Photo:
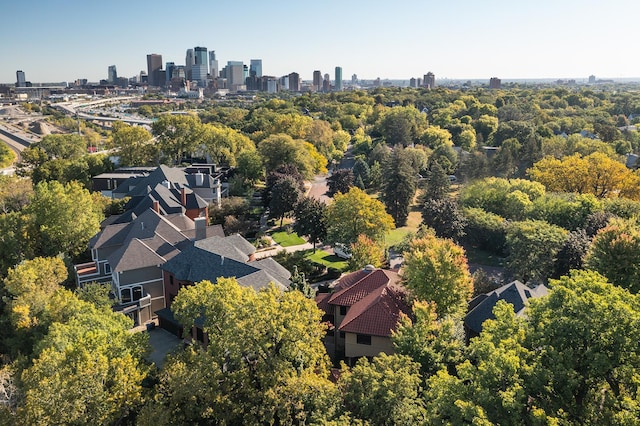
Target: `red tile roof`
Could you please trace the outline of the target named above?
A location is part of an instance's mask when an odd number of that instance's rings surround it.
[[[331,293],[318,293],[316,296],[315,300],[319,309],[326,313],[333,313],[333,307],[329,307],[329,300],[332,295]]]
[[[377,269],[363,274],[364,271],[358,271],[347,276],[348,279],[344,281],[341,279],[338,285],[341,285],[342,289],[334,293],[328,303],[333,305],[346,306],[352,306],[361,300],[376,289],[391,283],[396,283],[400,281],[399,275],[392,271]],[[352,285],[345,286],[351,281]]]
[[[350,307],[338,330],[345,332],[386,337],[391,335],[391,332],[396,330],[402,313],[409,316],[411,312],[410,306],[406,302],[406,292],[404,288],[397,285],[390,284],[379,287],[367,295],[357,303]]]

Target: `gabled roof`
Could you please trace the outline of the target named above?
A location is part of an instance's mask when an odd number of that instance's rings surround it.
[[[488,293],[478,296],[470,301],[468,305],[469,310],[464,319],[465,326],[476,333],[482,332],[482,324],[488,319],[495,319],[493,309],[499,300],[502,300],[513,305],[516,315],[522,315],[526,306],[528,299],[540,297],[548,294],[548,288],[543,285],[539,285],[533,288],[527,286],[516,280]]]
[[[154,188],[159,184],[161,184],[166,181],[174,185],[176,184],[180,186],[187,186],[187,182],[186,175],[183,168],[174,168],[163,165],[161,165],[147,176],[143,178],[136,179],[133,183],[135,183],[135,188],[127,194],[130,196],[144,195],[146,191],[146,187]]]
[[[345,332],[386,337],[391,335],[391,332],[396,330],[402,314],[410,316],[411,310],[410,306],[406,302],[406,291],[398,285],[388,284],[377,288],[351,307],[340,325],[339,330]]]
[[[221,237],[213,237],[198,241],[164,264],[161,268],[170,273],[177,279],[182,281],[197,282],[207,280],[214,282],[220,277],[235,277],[240,284],[252,287],[257,290],[266,287],[271,281],[283,289],[287,289],[290,283],[290,273],[273,259],[264,259],[259,261],[247,262],[250,257],[244,253],[256,249],[240,236]]]
[[[247,263],[204,250],[196,246],[191,246],[175,257],[161,266],[162,269],[170,273],[178,280],[196,283],[204,280],[208,280],[214,282],[221,277],[242,277],[257,272],[259,269]]]
[[[215,253],[228,258],[234,259],[241,262],[247,262],[251,254],[255,253],[255,247],[242,237],[239,235],[232,235],[227,237],[212,237],[196,241],[195,246],[209,252]]]
[[[117,272],[121,272],[159,265],[163,263],[168,259],[176,255],[180,251],[175,247],[157,237],[152,239],[142,240],[135,238],[131,240],[113,253],[108,259],[113,271]]]
[[[396,283],[400,281],[399,275],[395,272],[387,270],[377,269],[364,274],[361,273],[353,276],[360,278],[349,286],[345,287],[333,294],[328,303],[341,306],[351,306],[355,304],[372,292],[377,289],[391,283]],[[349,282],[352,280],[348,280],[344,282]]]

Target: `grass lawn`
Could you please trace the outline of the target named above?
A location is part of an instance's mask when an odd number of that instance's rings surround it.
[[[412,211],[411,210],[407,219],[407,225],[403,227],[397,228],[389,232],[386,236],[385,242],[387,247],[391,247],[399,243],[408,233],[417,231],[422,219],[421,212],[417,210],[417,206],[413,206]]]
[[[304,244],[306,241],[302,238],[298,236],[295,232],[288,233],[285,231],[280,231],[270,234],[274,241],[283,247],[287,247],[291,246]]]
[[[314,262],[333,268],[337,269],[341,271],[345,271],[348,267],[348,262],[338,257],[327,252],[322,250],[317,250],[314,254],[311,249],[305,257],[306,258]]]

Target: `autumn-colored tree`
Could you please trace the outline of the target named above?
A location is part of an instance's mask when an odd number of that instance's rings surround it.
[[[436,314],[440,317],[451,315],[455,316],[465,313],[467,303],[471,296],[473,289],[472,279],[468,267],[464,249],[448,239],[440,239],[431,234],[410,242],[409,251],[404,253],[405,263],[403,277],[405,283],[414,293],[417,299],[436,303]]]
[[[338,194],[334,197],[334,201],[327,208],[327,242],[350,244],[356,241],[359,235],[363,234],[375,241],[382,241],[388,231],[395,227],[393,219],[385,210],[384,205],[379,201],[372,198],[362,190],[352,187],[347,194]]]
[[[640,176],[627,168],[624,164],[612,159],[604,154],[597,152],[584,157],[579,154],[572,155],[559,160],[552,157],[547,157],[534,164],[527,172],[532,179],[541,183],[551,192],[565,192],[588,193],[592,194],[599,198],[619,196],[634,199],[640,199]]]
[[[352,256],[349,260],[349,265],[352,270],[360,269],[367,265],[372,265],[376,267],[381,267],[384,262],[384,246],[379,242],[377,242],[364,235],[359,235],[356,242],[352,243],[350,247]]]

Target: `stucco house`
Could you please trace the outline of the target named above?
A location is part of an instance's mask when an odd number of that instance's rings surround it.
[[[373,357],[382,352],[388,354],[394,353],[391,335],[397,328],[401,315],[411,315],[411,308],[406,300],[406,290],[400,284],[401,279],[397,272],[375,268],[369,265],[363,269],[346,275],[339,279],[331,293],[319,293],[315,299],[319,307],[325,312],[324,319],[329,325],[329,330],[325,339],[325,345],[329,354],[333,360],[346,359],[350,364],[360,357]]]

